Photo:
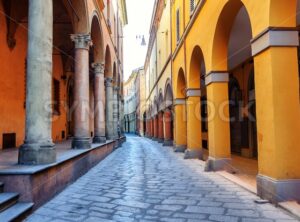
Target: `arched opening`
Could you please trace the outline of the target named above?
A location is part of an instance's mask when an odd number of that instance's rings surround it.
[[[113,87],[113,76],[112,63],[111,54],[109,46],[106,46],[105,55],[105,67],[104,71],[105,83],[105,105],[104,103],[105,111],[105,126],[106,138],[111,139],[113,139],[114,135],[113,112]],[[127,133],[129,129],[129,127],[128,126],[127,129]]]
[[[97,16],[95,15],[92,20],[91,31],[91,38],[93,42],[93,45],[90,51],[93,51],[93,59],[95,63],[100,63],[104,62],[104,49],[103,42],[104,42],[101,29],[101,25]]]
[[[251,20],[246,8],[241,1],[229,0],[224,7],[219,17],[214,38],[212,61],[212,68],[217,71],[219,70],[228,72],[229,76],[228,91],[230,124],[230,133],[227,139],[230,143],[231,155],[231,162],[233,169],[237,174],[235,175],[243,177],[245,174],[254,187],[256,183],[256,178],[258,171],[258,163],[254,147],[251,147],[249,142],[250,134],[249,125],[256,126],[256,118],[250,118],[251,109],[254,112],[253,103],[249,103],[249,99],[248,82],[250,74],[255,71],[254,67],[250,42],[253,38]],[[257,138],[252,135],[253,140]],[[255,101],[255,92],[253,98]]]
[[[241,112],[240,107],[242,100],[241,95],[242,97],[242,92],[238,81],[235,77],[231,76],[230,78],[229,85],[229,95],[230,103],[229,108],[230,116],[232,119],[230,122],[230,126],[231,146],[231,152],[237,154],[241,154],[242,144],[242,126],[240,116]]]
[[[73,78],[69,78],[68,82],[67,91],[67,102],[68,110],[71,110],[74,101],[74,97],[73,93],[74,91],[73,82]],[[68,138],[69,138],[73,137],[74,133],[74,115],[73,117],[72,112],[68,112],[67,115],[67,132]]]
[[[160,90],[158,100],[158,136],[159,142],[163,142],[164,140],[164,126],[163,122],[164,110],[164,101],[163,96],[161,88]]]
[[[110,49],[109,46],[106,46],[105,55],[105,73],[104,71],[105,78],[113,78],[112,62]]]
[[[173,95],[171,83],[168,80],[167,82],[164,93],[165,97],[164,98],[165,107],[164,114],[164,119],[163,117],[164,123],[164,145],[173,145],[174,136],[173,129],[174,129],[173,118],[174,107],[173,106]]]
[[[256,116],[256,109],[255,90],[254,71],[252,68],[248,79],[248,108],[249,106],[248,115],[248,126],[249,132],[248,136],[249,140],[249,144],[250,152],[254,158],[258,158],[257,135]]]
[[[185,95],[186,85],[185,77],[183,69],[181,68],[178,73],[176,89],[176,98],[181,99],[185,99]]]
[[[174,131],[175,145],[175,151],[178,152],[182,152],[186,150],[187,140],[187,130],[186,103],[186,83],[185,76],[184,72],[182,68],[180,68],[178,73],[177,80],[175,88],[175,105],[174,109],[175,117],[174,121],[175,123]]]
[[[237,14],[233,23],[231,31],[229,35],[228,50],[228,64],[227,64],[230,75],[229,89],[230,111],[231,150],[235,154],[250,158],[256,158],[257,156],[251,148],[249,142],[250,134],[249,127],[256,128],[256,118],[252,118],[254,117],[249,115],[255,111],[255,102],[255,91],[254,84],[250,92],[248,89],[248,81],[252,72],[253,84],[254,82],[254,70],[253,59],[251,53],[251,48],[250,41],[252,38],[252,32],[250,19],[245,7],[242,5]],[[243,109],[247,109],[247,113],[243,112]],[[258,137],[251,135],[252,139]],[[257,142],[252,142],[252,144],[257,144]],[[252,97],[250,101],[250,96]]]
[[[74,71],[74,43],[70,39],[70,35],[75,33],[75,22],[70,9],[70,5],[60,0],[54,0],[53,3],[53,52],[53,70],[52,99],[54,106],[53,122],[52,125],[52,139],[57,142],[74,136],[74,122],[73,113],[74,115],[73,97],[75,89],[73,85]],[[62,101],[67,101],[67,109],[62,109]]]
[[[200,92],[198,95],[197,90],[194,94],[193,92],[195,98],[192,98],[194,103],[196,102],[201,104],[200,111],[200,113],[194,117],[196,121],[200,121],[199,124],[199,134],[201,134],[201,142],[200,140],[198,146],[204,148],[204,149],[208,149],[208,133],[207,110],[207,97],[205,81],[206,69],[204,58],[201,48],[199,46],[195,46],[192,53],[191,58],[190,66],[188,84],[189,82],[189,88],[198,90]],[[208,152],[205,152],[203,157],[205,160],[206,153]],[[193,109],[197,108],[197,106],[196,105]],[[192,114],[194,113],[192,110]],[[201,126],[201,130],[200,132],[200,128]],[[195,139],[191,140],[195,141]]]
[[[117,73],[116,64],[114,61],[113,66],[113,80],[116,86],[117,86],[118,82],[117,77]]]

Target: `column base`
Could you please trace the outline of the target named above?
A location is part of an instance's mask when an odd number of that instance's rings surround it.
[[[106,136],[106,139],[109,140],[115,140],[115,136]]]
[[[95,136],[93,139],[93,143],[105,143],[106,141],[106,137],[102,136]]]
[[[218,158],[218,159],[211,157],[210,156],[206,162],[204,171],[205,170],[206,172],[215,171],[226,170],[230,172],[231,170],[232,169],[230,164],[231,160],[230,158]]]
[[[266,199],[273,203],[276,203],[284,201],[300,201],[300,179],[275,180],[275,179],[262,175],[258,175],[257,178],[257,193],[262,199]]]
[[[163,143],[165,141],[163,139],[159,138],[157,140],[158,143]]]
[[[87,149],[91,148],[90,138],[73,138],[72,143],[72,148],[75,149]]]
[[[164,146],[173,146],[174,145],[172,140],[164,140],[163,145]]]
[[[191,150],[189,149],[185,151],[184,159],[202,159],[203,157],[203,153],[202,149],[196,150]]]
[[[24,144],[19,148],[18,164],[25,165],[39,165],[50,164],[56,162],[56,156],[55,145],[53,144],[46,145],[38,144]]]
[[[184,145],[176,145],[174,148],[174,152],[183,152],[181,153],[185,152],[186,148],[186,146]]]

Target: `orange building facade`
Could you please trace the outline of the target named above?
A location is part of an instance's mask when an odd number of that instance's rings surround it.
[[[44,88],[51,96],[50,100],[40,106],[52,116],[45,121],[50,121],[50,139],[55,143],[75,137],[77,124],[75,119],[76,107],[74,106],[78,90],[85,90],[87,114],[85,120],[87,140],[97,137],[104,139],[113,139],[117,137],[118,124],[121,120],[123,95],[121,83],[123,78],[123,54],[122,33],[122,28],[127,22],[126,8],[125,1],[95,0],[76,0],[70,1],[54,0],[49,8],[49,12],[46,30],[52,38],[53,47],[50,47],[52,61],[49,61],[51,78],[46,84],[48,88]],[[1,64],[0,68],[1,82],[2,87],[0,91],[0,149],[6,149],[23,146],[28,125],[26,127],[26,109],[31,105],[27,97],[31,95],[30,90],[38,89],[38,80],[34,83],[30,82],[32,77],[31,73],[32,65],[28,66],[28,57],[33,57],[28,50],[28,44],[32,44],[28,38],[30,32],[39,37],[43,28],[36,25],[38,21],[33,20],[35,7],[43,7],[39,10],[48,10],[43,6],[30,5],[27,0],[17,1],[0,1],[0,25],[3,29],[0,33],[0,58]],[[110,106],[106,101],[109,93],[106,82],[110,81],[111,87],[111,97],[116,103]],[[86,47],[79,56],[77,45],[81,43],[77,41],[87,41]],[[85,69],[83,79],[76,79],[76,73],[84,72],[81,69]],[[108,123],[109,116],[105,112],[108,108],[114,111]],[[108,132],[106,124],[112,124],[113,132]],[[44,81],[43,77],[44,73],[41,73],[40,84]],[[41,57],[40,64],[45,63]],[[79,89],[82,85],[85,89]],[[40,94],[41,100],[44,94]],[[97,100],[102,104],[96,104]],[[82,40],[82,36],[87,39]],[[46,21],[40,21],[41,24]],[[25,9],[29,8],[29,12]]]

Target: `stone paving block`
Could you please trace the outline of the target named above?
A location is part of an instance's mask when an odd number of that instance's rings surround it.
[[[203,219],[207,218],[207,215],[203,214],[199,214],[187,213],[176,213],[172,216],[175,217],[187,219]]]
[[[117,206],[115,209],[119,211],[122,211],[132,213],[137,214],[141,213],[141,209],[139,208],[132,207],[122,206]]]
[[[195,213],[212,214],[224,214],[225,210],[224,208],[218,207],[208,207],[192,206],[188,206],[185,210],[185,212],[191,213]]]
[[[150,207],[150,204],[145,203],[137,201],[129,200],[118,199],[111,202],[118,205],[120,205],[132,207],[136,207],[146,209]]]
[[[237,217],[228,216],[220,215],[211,215],[210,217],[209,215],[209,220],[213,221],[224,222],[238,222],[239,220],[239,218]]]
[[[182,200],[174,199],[176,200],[172,199],[167,199],[163,201],[162,204],[172,204],[179,205],[177,204],[182,205],[196,205],[197,203],[197,201],[193,200]]]
[[[258,217],[260,216],[259,213],[253,210],[240,210],[228,209],[227,214],[228,215],[234,216],[245,217]]]
[[[178,211],[184,208],[184,206],[180,205],[170,205],[164,204],[166,205],[156,205],[155,204],[154,209],[158,210],[173,211]]]
[[[111,222],[129,222],[133,221],[146,222],[205,222],[209,221],[230,222],[292,222],[297,220],[286,213],[270,204],[259,205],[254,202],[256,196],[217,174],[204,172],[203,167],[199,165],[198,160],[184,160],[182,154],[175,154],[171,149],[167,149],[148,139],[130,136],[122,148],[115,151],[81,178],[71,185],[49,202],[33,213],[25,222],[35,222],[64,222]]]

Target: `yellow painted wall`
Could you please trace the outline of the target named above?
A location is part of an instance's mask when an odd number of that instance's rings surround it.
[[[278,179],[289,178],[300,178],[300,160],[300,156],[295,153],[300,152],[299,143],[300,114],[299,99],[299,85],[296,48],[286,49],[278,48],[254,57],[257,107],[257,117],[259,160],[259,173]],[[189,83],[189,70],[193,49],[198,45],[202,50],[206,67],[206,73],[213,71],[227,71],[227,39],[222,31],[230,30],[232,23],[228,23],[242,5],[239,1],[219,0],[205,1],[203,6],[190,29],[186,31],[186,35],[183,42],[178,44],[176,40],[176,9],[181,9],[180,34],[183,35],[183,23],[185,19],[185,28],[189,27],[190,18],[189,7],[189,1],[174,0],[172,6],[172,31],[173,73],[173,89],[175,96],[181,94],[177,90],[177,79],[179,71],[182,68]],[[276,1],[242,0],[250,18],[253,38],[263,31],[268,27],[273,26],[296,27],[296,0]],[[210,156],[224,158],[230,157],[230,131],[229,124],[217,117],[209,123],[209,140]],[[228,99],[228,84],[214,84],[207,87],[207,94],[217,108],[221,102]],[[234,74],[242,86],[246,86],[246,80],[239,77],[241,72],[244,72],[244,77],[248,77],[251,67],[244,67],[244,70],[236,69]],[[293,103],[287,105],[287,100]],[[224,115],[229,115],[227,109]],[[223,9],[230,9],[226,13]],[[184,9],[185,15],[181,15]],[[221,27],[217,33],[217,27]],[[221,14],[223,18],[219,21]],[[280,61],[279,57],[284,58]],[[267,95],[268,100],[264,99]]]

